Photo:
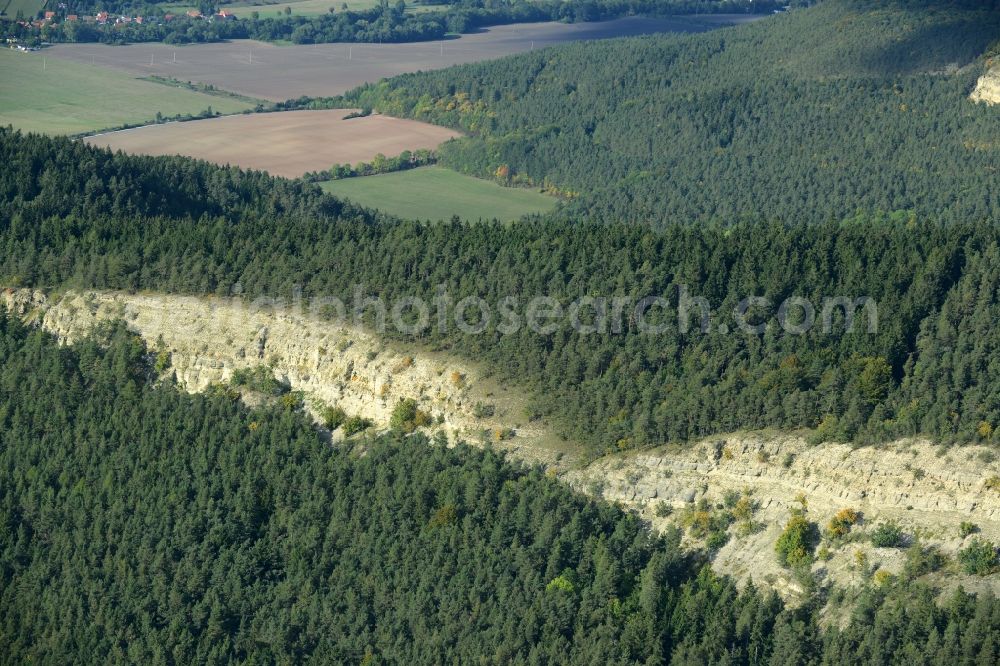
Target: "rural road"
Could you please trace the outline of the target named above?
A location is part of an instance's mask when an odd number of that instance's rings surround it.
[[[281,101],[301,96],[330,96],[340,94],[364,83],[403,73],[442,68],[455,64],[486,60],[571,41],[629,36],[665,32],[697,32],[754,19],[744,15],[715,15],[696,17],[656,18],[630,17],[606,22],[567,24],[555,22],[498,26],[452,40],[401,44],[357,44],[337,43],[313,45],[281,46],[249,40],[180,46],[157,43],[116,46],[89,44],[60,44],[46,50],[46,55],[95,66],[115,68],[143,76],[155,75],[212,85],[225,90],[272,101]]]

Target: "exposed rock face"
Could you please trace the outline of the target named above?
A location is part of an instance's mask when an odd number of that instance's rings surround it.
[[[235,370],[268,365],[277,377],[305,394],[307,408],[316,415],[326,405],[342,407],[348,414],[369,417],[379,429],[387,427],[392,411],[401,399],[412,398],[438,421],[429,430],[446,432],[453,441],[460,438],[474,443],[488,440],[534,461],[549,462],[556,456],[542,442],[544,427],[523,417],[522,400],[515,392],[484,379],[478,368],[437,352],[395,349],[368,332],[347,325],[332,323],[295,309],[253,307],[239,300],[100,292],[68,293],[49,302],[41,292],[7,290],[2,297],[10,309],[35,320],[66,344],[84,336],[101,320],[121,319],[145,339],[151,350],[170,352],[170,370],[180,385],[193,393],[215,384],[229,382]],[[496,405],[495,413],[488,417],[474,409],[477,402]]]
[[[874,548],[863,534],[881,521],[894,520],[912,537],[918,533],[923,543],[938,545],[944,553],[953,554],[968,540],[959,534],[959,525],[966,520],[979,525],[979,536],[1000,543],[1000,491],[989,479],[1000,478],[1000,468],[986,447],[936,448],[928,441],[903,441],[881,448],[857,448],[829,443],[810,447],[799,437],[770,433],[751,433],[712,438],[680,451],[664,449],[610,457],[564,475],[574,486],[637,509],[657,527],[680,523],[685,512],[703,497],[713,508],[721,504],[727,492],[750,492],[758,507],[753,517],[762,530],[740,537],[733,531],[713,563],[716,569],[744,578],[752,576],[755,581],[767,580],[783,593],[793,594],[798,590],[791,575],[778,564],[773,547],[801,494],[808,502],[807,517],[822,529],[839,510],[850,507],[862,513],[863,521],[851,529],[854,536],[831,548],[832,558],[814,565],[815,573],[849,585],[863,578],[855,562],[857,550],[866,554],[869,565],[897,574],[905,559],[900,549]],[[1000,578],[961,580],[969,588],[990,586],[1000,591]],[[657,517],[655,508],[663,501],[674,510],[670,517]]]
[[[523,419],[523,396],[516,388],[493,384],[477,366],[441,353],[392,347],[371,333],[292,310],[250,308],[238,300],[100,292],[70,293],[50,299],[36,290],[6,290],[1,297],[7,307],[69,342],[86,335],[99,321],[120,318],[145,339],[152,350],[170,352],[171,371],[180,385],[193,392],[231,379],[234,370],[268,365],[278,377],[305,393],[307,407],[315,414],[323,405],[336,405],[385,427],[398,400],[411,398],[440,421],[429,429],[474,443],[490,440],[524,460],[551,465],[574,487],[634,509],[661,529],[677,523],[703,498],[713,507],[722,504],[727,493],[749,492],[757,506],[753,518],[758,530],[741,536],[734,527],[713,563],[717,570],[768,584],[789,598],[801,591],[791,574],[778,564],[773,547],[801,494],[808,500],[808,518],[823,528],[838,510],[851,507],[864,515],[847,540],[832,545],[831,559],[814,564],[815,574],[849,585],[864,579],[856,563],[857,551],[863,552],[872,567],[898,573],[905,559],[899,549],[873,548],[863,533],[882,520],[895,520],[908,532],[952,555],[968,540],[959,535],[959,525],[966,520],[978,525],[981,537],[1000,543],[1000,467],[984,447],[940,449],[925,441],[905,441],[881,448],[853,448],[839,444],[807,445],[801,438],[776,432],[717,436],[692,445],[607,456],[581,468],[570,455],[558,456],[544,423]],[[1000,576],[976,579],[953,576],[969,589],[1000,588]],[[495,414],[485,418],[475,404],[495,404]],[[671,516],[656,515],[661,503],[674,510]],[[515,435],[497,441],[496,433],[512,431]]]
[[[5,289],[2,293],[2,302],[9,311],[19,316],[24,316],[40,307],[45,307],[47,303],[47,298],[43,292],[37,290],[21,289],[17,290],[11,289]]]
[[[1000,103],[1000,65],[993,65],[978,81],[976,86],[970,95],[971,100],[977,102],[984,102],[991,105]]]

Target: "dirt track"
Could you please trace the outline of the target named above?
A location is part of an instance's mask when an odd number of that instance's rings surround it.
[[[138,154],[153,155],[181,154],[218,163],[268,171],[273,175],[297,178],[306,172],[326,169],[335,163],[354,163],[371,160],[378,152],[392,157],[405,150],[432,149],[444,141],[461,134],[452,130],[424,123],[380,115],[344,120],[345,110],[306,111],[228,116],[214,119],[157,125],[87,137],[87,143]]]

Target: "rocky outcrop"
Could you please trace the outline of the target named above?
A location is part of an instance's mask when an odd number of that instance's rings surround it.
[[[801,591],[793,576],[778,564],[773,547],[792,511],[807,500],[809,519],[822,527],[840,509],[853,508],[863,517],[850,538],[831,545],[829,558],[813,565],[816,576],[851,585],[866,577],[856,563],[860,551],[872,567],[892,573],[900,571],[904,558],[899,549],[873,548],[864,533],[879,521],[896,520],[908,534],[953,555],[966,541],[958,526],[967,521],[978,525],[980,536],[1000,543],[1000,468],[992,452],[982,447],[944,448],[922,440],[903,441],[879,448],[853,448],[840,444],[808,445],[802,438],[782,433],[742,433],[711,438],[695,444],[611,455],[584,465],[560,444],[543,422],[526,420],[523,391],[495,382],[478,366],[438,351],[392,345],[365,330],[327,321],[292,308],[250,307],[239,300],[105,292],[69,293],[49,298],[35,290],[7,290],[2,297],[7,307],[69,342],[84,336],[101,320],[122,319],[169,365],[164,372],[188,390],[197,391],[231,380],[234,370],[268,365],[276,376],[306,395],[306,405],[314,414],[328,404],[373,420],[377,427],[387,427],[393,407],[403,398],[412,398],[436,420],[427,430],[446,433],[452,441],[489,442],[524,460],[546,464],[577,489],[635,510],[659,529],[682,523],[696,506],[720,507],[735,492],[753,497],[753,530],[742,534],[734,527],[712,563],[717,570],[769,584],[789,598]],[[1000,588],[1000,578],[964,579],[952,564],[948,576],[972,589]]]
[[[801,498],[807,500],[807,517],[823,529],[840,509],[853,508],[863,516],[850,539],[830,544],[830,559],[814,565],[815,574],[848,584],[864,578],[856,560],[861,551],[871,567],[897,574],[904,562],[903,552],[895,548],[874,548],[864,534],[880,521],[896,521],[908,536],[939,547],[946,554],[954,554],[970,538],[960,535],[959,525],[967,521],[977,524],[980,537],[1000,542],[1000,466],[986,447],[943,448],[923,440],[900,441],[880,448],[854,448],[833,442],[810,447],[802,438],[776,433],[749,433],[708,439],[694,446],[611,456],[564,475],[574,486],[635,509],[660,529],[683,522],[683,518],[703,497],[713,509],[722,504],[727,494],[749,494],[757,507],[753,517],[759,531],[741,536],[731,529],[729,542],[719,551],[714,561],[715,568],[742,578],[767,581],[789,595],[797,590],[794,578],[776,562],[774,545],[793,509],[801,509]],[[1000,591],[1000,578],[963,580],[967,587],[989,585]],[[661,502],[672,510],[666,517]]]
[[[393,409],[401,399],[416,399],[419,408],[435,418],[428,431],[446,433],[452,441],[489,442],[536,462],[551,462],[556,456],[543,423],[527,421],[522,395],[487,378],[478,366],[426,349],[398,348],[361,329],[330,322],[292,307],[265,307],[231,299],[103,292],[69,293],[48,299],[39,291],[7,290],[2,297],[9,309],[35,321],[67,344],[88,334],[99,321],[119,318],[145,339],[151,351],[170,359],[165,374],[172,374],[183,388],[193,392],[231,380],[234,371],[267,365],[277,377],[305,395],[306,407],[316,415],[324,406],[339,406],[348,413],[370,418],[378,429],[387,427]],[[485,404],[493,409],[475,408]]]
[[[1000,103],[1000,64],[991,66],[989,70],[979,79],[974,89],[970,95],[970,99],[975,102],[984,102],[990,105]]]

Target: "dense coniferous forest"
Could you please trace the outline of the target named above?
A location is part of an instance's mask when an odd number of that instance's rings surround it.
[[[821,630],[813,605],[788,611],[776,596],[717,577],[680,549],[677,532],[654,538],[635,518],[607,504],[584,500],[538,470],[512,466],[496,453],[392,434],[363,444],[364,455],[326,445],[302,415],[279,407],[250,410],[225,389],[189,396],[169,384],[152,385],[147,350],[119,323],[70,348],[0,312],[0,652],[3,663],[169,663],[278,662],[387,663],[503,662],[510,663],[993,664],[1000,656],[1000,603],[956,592],[940,607],[927,587],[900,584],[865,592],[846,627]]]
[[[806,224],[667,225],[656,231],[642,225],[581,223],[540,219],[511,224],[427,224],[380,217],[323,195],[315,186],[178,158],[150,158],[116,155],[67,140],[29,136],[0,131],[0,220],[0,277],[5,284],[166,290],[187,293],[265,295],[290,298],[297,287],[305,297],[336,296],[352,304],[355,286],[388,300],[418,295],[430,302],[442,284],[455,302],[476,295],[495,305],[512,295],[523,305],[534,296],[552,296],[565,305],[585,296],[628,297],[630,304],[648,296],[665,296],[675,307],[651,311],[651,320],[668,326],[657,334],[642,333],[627,309],[619,333],[576,333],[567,322],[549,336],[522,329],[502,336],[498,316],[481,336],[430,328],[422,340],[487,362],[498,375],[534,390],[537,413],[554,413],[566,436],[595,452],[644,446],[743,428],[820,428],[820,438],[866,442],[923,433],[948,441],[996,441],[1000,416],[1000,393],[992,380],[1000,338],[993,325],[1000,311],[996,289],[1000,230],[996,223],[940,223],[909,214],[864,215],[838,222]],[[803,335],[785,332],[775,321],[776,307],[789,295],[809,299],[819,320],[824,297],[870,297],[878,306],[878,329],[869,334],[861,309],[853,332],[846,333],[840,316],[827,334],[819,324]],[[746,296],[768,297],[773,306],[756,311],[753,321],[770,322],[763,335],[716,332],[721,323],[733,328],[732,309]],[[677,319],[678,291],[683,287],[713,307],[712,333],[702,333],[697,319],[684,334]]]
[[[575,197],[565,210],[567,218],[638,222],[658,227],[671,222],[827,221],[862,212],[910,210],[942,222],[1000,220],[1000,196],[994,186],[1000,149],[995,140],[1000,109],[970,104],[966,98],[983,69],[979,56],[1000,37],[1000,10],[991,2],[829,0],[808,10],[794,11],[756,23],[697,35],[659,36],[570,45],[452,69],[402,76],[348,93],[346,103],[447,125],[473,134],[440,150],[441,163],[467,173],[517,184],[544,185]]]

